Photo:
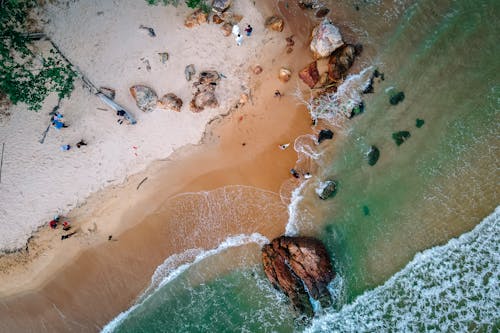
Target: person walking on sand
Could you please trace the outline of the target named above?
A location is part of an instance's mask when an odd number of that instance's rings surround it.
[[[247,36],[250,37],[253,30],[253,28],[248,24],[246,29],[245,30]]]
[[[238,36],[240,33],[240,29],[238,25],[236,23],[234,26],[233,24],[232,30],[232,34],[236,36]]]
[[[237,46],[241,46],[242,45],[243,37],[242,35],[238,34],[236,38],[236,40]]]
[[[79,148],[82,146],[86,146],[87,144],[82,138],[77,144],[76,142],[76,147]]]

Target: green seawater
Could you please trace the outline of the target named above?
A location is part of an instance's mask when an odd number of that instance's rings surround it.
[[[397,1],[330,2],[331,6],[350,14],[340,24],[361,40],[370,56],[363,59],[363,67],[374,66],[384,74],[384,80],[375,79],[373,94],[363,95],[366,111],[349,121],[338,137],[321,145],[322,157],[316,161],[320,171],[303,187],[297,215],[290,222],[299,234],[315,235],[324,241],[334,260],[334,265],[339,274],[333,289],[336,294],[333,308],[321,310],[313,324],[313,331],[330,331],[333,327],[340,332],[400,332],[451,331],[494,332],[500,330],[500,282],[498,198],[498,172],[500,108],[500,1],[488,0],[424,1],[411,2]],[[305,328],[294,318],[285,298],[269,285],[258,261],[259,247],[250,244],[243,247],[252,260],[231,248],[213,255],[220,261],[201,260],[173,278],[107,328],[119,332],[282,332],[301,331]],[[315,190],[319,182],[327,178],[337,179],[339,186],[337,196],[326,201],[318,200]],[[208,274],[225,256],[241,262],[241,266],[216,274]],[[372,144],[380,148],[380,158],[375,166],[368,166],[366,154]],[[411,136],[398,147],[392,138],[392,132],[409,131]],[[395,106],[388,102],[392,93],[404,91],[405,99]],[[450,239],[468,232],[479,224],[475,230],[447,244]],[[424,119],[424,125],[417,129],[416,119]],[[430,249],[415,258],[415,253]]]

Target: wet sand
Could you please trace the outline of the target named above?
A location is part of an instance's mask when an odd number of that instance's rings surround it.
[[[124,184],[98,193],[71,213],[72,220],[80,220],[75,237],[62,242],[52,235],[39,236],[31,244],[34,260],[27,258],[28,264],[16,267],[3,279],[0,331],[96,331],[119,313],[127,309],[148,285],[155,268],[171,255],[192,248],[212,248],[230,235],[258,232],[270,239],[283,233],[288,217],[287,208],[278,194],[282,183],[291,178],[289,170],[295,165],[297,156],[292,147],[283,151],[277,147],[281,144],[294,141],[297,136],[311,132],[311,121],[306,109],[292,96],[298,85],[305,91],[304,85],[298,83],[297,72],[309,62],[308,37],[312,24],[307,21],[304,13],[293,6],[287,9],[280,3],[280,8],[261,8],[267,14],[278,11],[286,18],[285,30],[261,50],[265,57],[259,61],[264,70],[261,75],[251,75],[252,99],[245,105],[209,126],[202,144],[181,149],[166,161],[158,161],[144,172],[130,177]],[[201,212],[204,201],[199,199],[199,195],[220,202],[218,195],[223,195],[224,203],[219,212],[231,212],[226,216],[193,216],[189,214]],[[291,82],[281,83],[277,77],[280,66],[289,66],[293,74]],[[291,55],[285,52],[285,36],[295,35],[295,47]],[[272,95],[276,88],[285,95],[279,99]],[[96,230],[94,221],[108,221]],[[180,200],[187,205],[184,210],[177,210]],[[175,195],[200,191],[180,197]],[[108,241],[108,235],[113,235],[113,239]]]

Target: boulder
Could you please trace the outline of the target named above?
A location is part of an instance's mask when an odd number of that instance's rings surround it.
[[[227,37],[231,35],[232,33],[232,29],[233,25],[231,23],[225,22],[221,27],[221,29],[223,33],[224,36]]]
[[[213,86],[217,85],[217,84],[220,79],[220,77],[217,71],[212,70],[208,71],[201,71],[199,79],[197,83],[203,85],[211,85]]]
[[[146,86],[142,85],[135,85],[130,88],[130,92],[132,96],[136,101],[137,106],[144,112],[148,112],[152,111],[156,108],[158,101],[157,95],[154,90]]]
[[[216,24],[222,24],[220,23],[224,22],[222,18],[219,15],[215,14],[214,16],[213,14],[212,21]]]
[[[316,10],[315,17],[318,18],[322,18],[326,16],[331,11],[328,8],[324,7],[320,8],[317,12]]]
[[[338,81],[344,78],[352,65],[357,55],[356,47],[351,44],[345,44],[332,53],[329,60],[328,65],[328,71],[330,79],[334,81]]]
[[[380,152],[378,148],[374,146],[371,146],[369,151],[367,154],[368,163],[370,166],[374,166],[377,162],[380,156]]]
[[[284,27],[284,20],[281,18],[275,15],[266,19],[265,23],[265,27],[271,30],[277,31],[278,32],[282,32]]]
[[[318,135],[318,144],[325,140],[329,140],[333,138],[334,134],[331,130],[327,129],[324,129],[320,131]]]
[[[404,143],[407,139],[409,139],[411,135],[409,131],[400,131],[398,132],[394,132],[392,135],[392,137],[396,144],[399,146]]]
[[[205,91],[199,91],[194,95],[192,100],[190,104],[191,111],[197,113],[202,111],[207,107],[213,108],[218,106],[218,102],[216,98],[215,93],[212,91],[207,90]]]
[[[314,55],[316,59],[327,57],[338,48],[344,44],[339,29],[334,25],[327,19],[324,19],[318,26],[313,29],[312,34],[312,40],[310,44],[310,48]]]
[[[195,11],[186,18],[185,21],[184,25],[188,28],[192,28],[195,26],[208,22],[208,14],[204,12],[200,9],[198,9]]]
[[[212,4],[212,10],[216,12],[221,13],[228,9],[231,5],[232,4],[232,0],[214,0]]]
[[[191,64],[185,67],[185,76],[187,81],[190,81],[192,77],[192,76],[196,74],[196,70],[195,69],[194,64]]]
[[[163,96],[158,102],[158,107],[165,109],[169,109],[178,112],[180,112],[183,102],[179,97],[172,93],[168,93]]]
[[[312,317],[314,313],[310,298],[318,300],[323,307],[327,307],[331,305],[331,299],[327,287],[335,275],[327,250],[319,240],[309,237],[292,237],[283,236],[273,239],[270,244],[266,244],[262,250],[262,260],[265,273],[269,280],[275,288],[282,291],[290,300],[297,314],[306,315]]]
[[[332,197],[336,195],[337,186],[336,182],[333,180],[326,180],[325,182],[321,182],[319,187],[316,191],[320,199],[325,200]]]
[[[299,0],[298,2],[298,6],[302,9],[312,9],[318,6],[317,4],[317,0]]]
[[[313,88],[319,80],[320,76],[317,67],[317,63],[318,62],[314,61],[300,71],[298,75],[301,80],[311,88]]]
[[[291,71],[289,69],[282,67],[279,72],[279,77],[280,81],[284,82],[288,82],[290,80],[292,72],[291,74]]]
[[[261,73],[262,73],[263,69],[260,65],[258,65],[253,68],[253,73],[257,75]]]
[[[221,17],[223,21],[231,23],[233,25],[237,24],[238,23],[243,19],[243,16],[238,14],[236,14],[230,11],[227,11],[223,13],[222,12]]]

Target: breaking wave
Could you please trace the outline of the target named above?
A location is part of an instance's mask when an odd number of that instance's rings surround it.
[[[315,318],[306,332],[421,332],[425,331],[452,332],[496,332],[500,325],[499,315],[500,311],[500,206],[470,232],[450,241],[445,245],[432,248],[416,255],[406,267],[392,277],[383,285],[363,294],[352,303],[343,307],[340,311],[333,311]]]

